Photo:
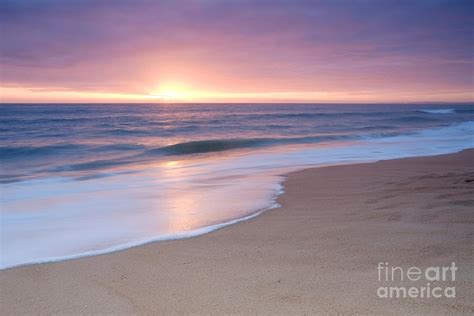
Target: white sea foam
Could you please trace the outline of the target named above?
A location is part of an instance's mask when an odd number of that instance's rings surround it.
[[[421,112],[432,114],[450,114],[455,113],[455,109],[449,108],[447,109],[432,109],[418,110]]]
[[[140,246],[159,241],[165,241],[189,238],[198,236],[215,231],[217,230],[240,222],[249,220],[259,215],[268,210],[280,207],[278,203],[274,202],[271,206],[246,216],[228,221],[223,223],[212,225],[188,231],[181,232],[174,235],[158,236],[150,238],[132,241],[107,248],[79,253],[74,255],[61,256],[45,258],[30,262],[25,262],[14,265],[0,267],[2,269],[11,268],[31,264],[49,263],[81,258],[84,257],[93,256],[115,252]]]
[[[447,127],[428,129],[410,135],[314,145],[277,147],[257,151],[170,161],[145,166],[139,172],[83,181],[59,177],[5,184],[2,188],[2,218],[1,222],[2,238],[1,269],[20,265],[69,259],[121,250],[154,241],[193,237],[257,216],[275,202],[275,197],[282,192],[283,174],[307,167],[365,162],[395,158],[452,153],[473,146],[474,122],[467,122]]]

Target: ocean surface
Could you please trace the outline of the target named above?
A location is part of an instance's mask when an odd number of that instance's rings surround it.
[[[451,153],[474,146],[474,105],[352,105],[232,104],[90,105],[65,104],[61,105],[0,105],[1,269],[26,264],[60,260],[115,251],[153,241],[192,237],[255,216],[275,205],[275,197],[281,193],[285,173],[308,167],[365,162],[394,158]]]

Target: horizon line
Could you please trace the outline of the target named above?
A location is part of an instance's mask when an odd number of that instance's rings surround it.
[[[154,104],[159,105],[189,105],[196,104],[194,105],[203,104],[209,105],[216,104],[214,105],[237,104],[267,104],[274,105],[279,104],[286,105],[290,104],[301,105],[353,105],[400,105],[407,104],[405,105],[420,104],[434,104],[432,105],[451,104],[456,105],[473,104],[474,100],[470,101],[429,101],[397,102],[323,102],[319,101],[315,102],[231,102],[178,102],[55,102],[4,102],[0,101],[0,105],[62,105],[66,104],[77,105],[129,105],[150,105]]]

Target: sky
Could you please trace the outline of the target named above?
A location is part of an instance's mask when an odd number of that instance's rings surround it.
[[[474,1],[442,0],[350,0],[305,1],[291,0],[221,0],[156,1],[146,0],[0,0],[0,101],[4,103],[19,102],[341,102],[470,102],[474,100],[473,77],[473,59]]]

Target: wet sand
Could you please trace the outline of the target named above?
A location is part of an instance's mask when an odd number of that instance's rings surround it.
[[[284,184],[285,192],[278,200],[281,206],[253,219],[198,237],[183,240],[160,242],[110,254],[56,263],[33,265],[0,271],[2,314],[165,314],[337,314],[469,314],[474,312],[474,170],[474,149],[451,155],[393,160],[374,163],[309,169],[289,174]],[[403,267],[448,266],[454,261],[458,268],[455,281],[448,284],[456,287],[456,298],[392,299],[378,298],[376,290],[382,285],[378,278],[377,266],[381,262]]]

